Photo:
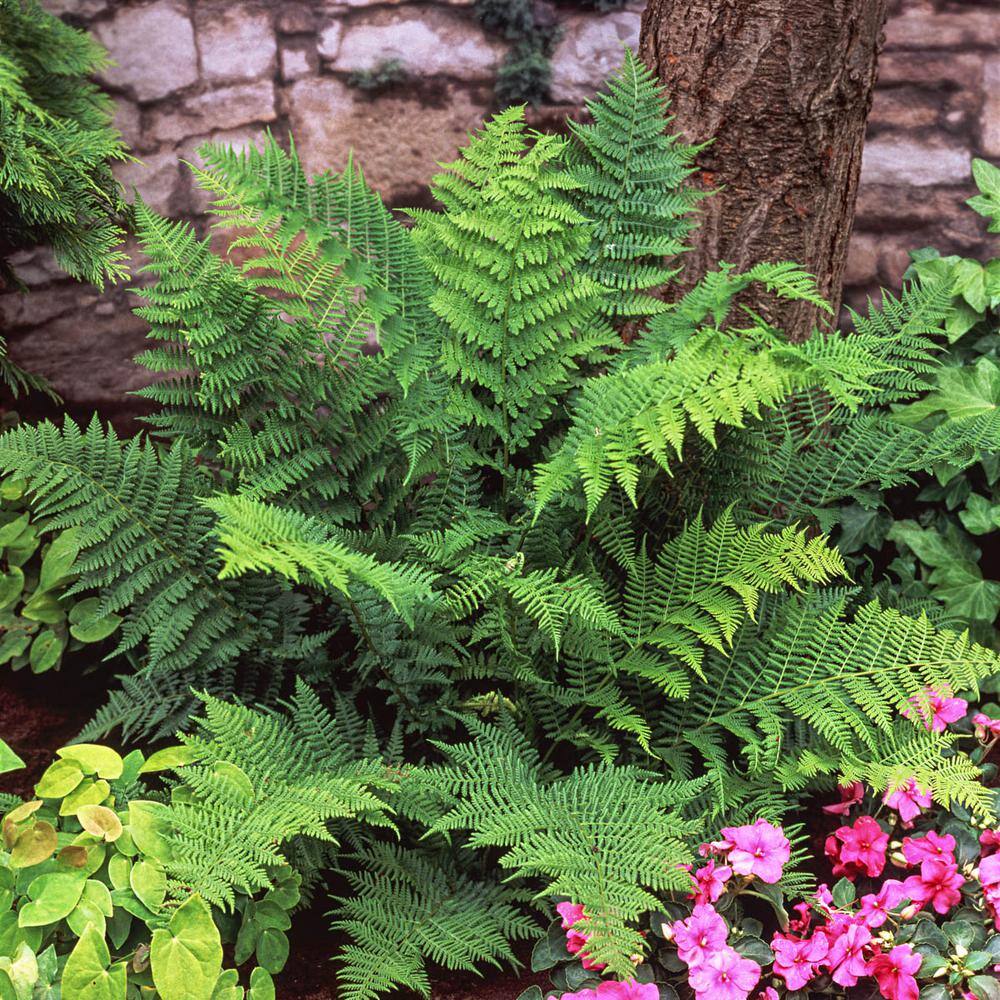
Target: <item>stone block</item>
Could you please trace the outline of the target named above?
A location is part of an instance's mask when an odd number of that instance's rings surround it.
[[[117,64],[102,71],[101,79],[110,87],[124,90],[141,102],[156,100],[183,89],[197,81],[199,76],[193,28],[185,6],[171,0],[159,0],[153,3],[137,6],[120,7],[111,19],[96,26],[95,33]]]
[[[279,31],[285,34],[303,34],[312,33],[315,29],[315,19],[313,6],[308,4],[284,4],[278,16],[277,26]]]
[[[876,280],[878,269],[878,238],[873,234],[854,231],[852,235],[849,246],[847,262],[844,277],[844,283],[848,285],[865,285]]]
[[[222,87],[190,97],[173,110],[152,112],[146,132],[158,142],[180,142],[188,137],[216,130],[230,129],[252,122],[270,122],[276,120],[275,94],[272,80],[262,80],[254,82]]]
[[[320,56],[327,60],[334,60],[339,54],[343,37],[343,23],[338,20],[334,20],[323,27],[318,36],[317,43],[317,49]]]
[[[985,97],[980,119],[980,146],[982,153],[991,158],[1000,159],[1000,57],[993,57],[984,64],[982,83]]]
[[[126,191],[126,196],[131,200],[133,188],[137,190],[144,202],[160,214],[171,214],[181,209],[177,202],[180,179],[180,165],[177,151],[171,148],[162,151],[143,155],[140,162],[128,162],[116,164],[114,168],[115,175]]]
[[[256,9],[248,4],[240,3],[225,7],[203,1],[196,4],[198,40],[203,76],[210,81],[252,80],[273,75],[277,49],[271,17],[267,11]]]
[[[351,22],[345,29],[332,67],[339,71],[370,70],[387,61],[400,60],[415,77],[440,75],[465,79],[492,79],[507,47],[492,38],[488,38],[475,20],[444,9],[427,8],[419,12],[384,10],[374,12],[364,20]]]
[[[886,127],[908,129],[930,126],[936,122],[941,108],[941,94],[913,86],[900,86],[876,91],[868,122],[869,129],[878,130]]]
[[[908,4],[898,15],[889,18],[886,27],[886,49],[926,49],[959,48],[965,46],[995,49],[999,32],[997,11],[986,6],[940,11],[930,2]]]
[[[343,167],[352,148],[369,181],[392,204],[413,204],[438,168],[436,163],[453,158],[458,147],[465,143],[468,132],[480,126],[487,107],[473,101],[466,89],[444,86],[440,104],[422,105],[416,97],[387,95],[374,100],[355,101],[353,91],[337,79],[319,78],[298,81],[286,91],[292,133],[307,169],[314,173]]]
[[[887,135],[866,143],[864,150],[861,177],[862,183],[870,183],[922,187],[943,184],[960,184],[968,180],[970,173],[971,152],[966,146],[956,143],[947,143],[938,138],[922,141],[904,136]]]
[[[316,73],[319,67],[319,62],[315,52],[310,46],[289,44],[282,47],[281,52],[281,74],[284,81],[291,82]]]
[[[878,85],[880,89],[896,84],[915,84],[929,87],[974,90],[979,90],[983,68],[982,56],[975,52],[950,52],[943,54],[907,51],[885,52],[880,56],[878,66]]]
[[[555,102],[578,103],[592,96],[602,83],[622,63],[624,46],[635,49],[638,43],[641,14],[637,11],[626,10],[599,16],[573,15],[560,22],[563,28],[563,35],[553,54],[551,96]]]

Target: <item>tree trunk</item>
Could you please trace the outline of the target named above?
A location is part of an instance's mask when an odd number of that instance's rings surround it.
[[[872,100],[888,0],[650,0],[641,22],[640,55],[664,83],[676,119],[673,127],[692,143],[712,142],[697,158],[704,187],[724,189],[702,202],[702,226],[692,235],[693,251],[686,256],[674,298],[722,260],[745,268],[761,261],[794,260],[814,273],[824,295],[838,311],[861,164],[865,126]],[[749,302],[794,339],[807,338],[821,317],[809,304],[763,301]]]

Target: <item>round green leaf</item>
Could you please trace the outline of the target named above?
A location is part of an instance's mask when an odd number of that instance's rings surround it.
[[[22,630],[7,632],[0,641],[0,664],[4,664],[22,655],[28,648],[31,642],[32,632],[38,626],[34,626],[32,630]]]
[[[67,960],[62,979],[62,996],[69,1000],[125,1000],[127,988],[127,972],[124,963],[110,964],[110,953],[103,935],[91,924],[84,931]]]
[[[24,573],[19,567],[11,567],[8,571],[0,576],[0,609],[6,608],[16,603],[23,591],[24,585]]]
[[[84,932],[88,924],[92,924],[103,937],[106,932],[106,919],[114,913],[110,892],[102,882],[91,879],[85,883],[83,893],[77,905],[67,918],[67,922],[71,930],[79,936]]]
[[[199,895],[193,895],[174,914],[167,929],[160,928],[154,931],[151,947],[151,962],[154,984],[163,1000],[190,1000],[194,997],[210,997],[221,971],[223,954],[220,936],[208,906]]]
[[[156,860],[144,860],[139,862],[132,867],[129,879],[130,886],[138,899],[149,909],[154,912],[159,911],[165,899],[167,883],[165,869]]]
[[[37,796],[44,799],[60,799],[72,792],[84,779],[84,772],[75,761],[71,760],[60,759],[53,762],[42,775],[36,786],[35,791]]]
[[[269,972],[262,968],[255,968],[251,974],[249,991],[247,1000],[275,1000],[276,993],[273,980]]]
[[[105,746],[93,744],[74,744],[60,749],[56,752],[60,758],[76,762],[85,773],[95,774],[100,778],[115,780],[121,776],[123,771],[123,758],[114,750]]]
[[[28,896],[30,901],[19,908],[18,923],[20,927],[47,926],[65,918],[71,913],[80,900],[84,890],[85,879],[77,874],[57,872],[37,876],[28,887]]]
[[[272,974],[277,974],[281,972],[288,958],[289,950],[289,944],[287,936],[284,932],[271,928],[267,928],[258,937],[256,952],[258,964]]]
[[[25,604],[21,612],[25,618],[47,624],[57,624],[63,621],[66,616],[62,606],[55,595],[45,592],[36,592]]]
[[[196,758],[194,751],[183,744],[164,748],[154,753],[145,761],[140,769],[139,773],[143,774],[175,769],[192,763]]]
[[[82,783],[61,801],[59,812],[61,816],[68,816],[75,815],[80,808],[87,805],[98,805],[104,802],[110,794],[110,786],[108,782],[102,779],[95,781],[87,777]]]
[[[33,673],[43,673],[55,667],[60,661],[65,645],[65,640],[58,635],[53,630],[46,628],[37,635],[32,644],[29,655],[29,662]]]
[[[1000,983],[994,976],[988,976],[978,975],[971,978],[968,983],[968,988],[978,1000],[1000,1000]]]
[[[0,774],[7,773],[24,768],[25,764],[23,760],[10,748],[6,742],[0,739]]]
[[[104,806],[96,805],[88,805],[80,808],[76,814],[78,820],[86,832],[108,843],[116,841],[121,835],[123,831],[123,826],[120,819],[114,811]]]
[[[0,548],[5,548],[14,544],[24,530],[28,527],[29,521],[29,514],[26,512],[6,523],[0,526]]]
[[[89,598],[74,605],[69,612],[70,634],[79,641],[86,643],[98,642],[110,636],[119,626],[123,620],[121,616],[110,614],[99,616],[101,601],[97,598]]]
[[[167,836],[169,810],[163,803],[146,800],[134,800],[129,803],[129,818],[128,831],[138,851],[144,855],[166,863],[170,858],[170,843]]]
[[[66,581],[71,574],[73,565],[79,552],[76,529],[66,529],[56,536],[46,550],[42,560],[38,589],[43,591],[51,589]]]
[[[39,821],[19,835],[11,851],[10,858],[10,865],[14,868],[26,868],[42,863],[52,856],[58,845],[57,833],[52,825],[44,821]]]

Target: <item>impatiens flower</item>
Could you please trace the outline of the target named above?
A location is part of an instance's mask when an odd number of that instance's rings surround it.
[[[740,875],[758,877],[763,883],[774,884],[780,880],[783,868],[790,856],[790,844],[781,829],[762,819],[751,825],[723,828],[722,835],[733,845],[728,854],[728,862],[733,872]]]
[[[919,875],[910,876],[903,884],[903,890],[906,896],[921,909],[930,902],[936,912],[943,915],[961,902],[961,889],[965,881],[959,872],[956,864],[943,859],[928,859],[921,863]]]
[[[888,918],[889,912],[898,906],[906,896],[903,887],[903,883],[898,880],[888,879],[882,885],[877,894],[870,894],[863,896],[860,902],[859,916],[869,928],[877,928],[883,925]]]
[[[840,797],[840,802],[822,807],[823,812],[835,815],[848,815],[851,809],[862,801],[864,794],[864,785],[857,781],[845,786],[838,786]]]
[[[802,940],[776,933],[772,939],[771,946],[775,956],[773,967],[774,974],[784,979],[788,989],[793,991],[803,989],[810,980],[816,975],[818,963],[826,958],[829,946],[826,938],[819,934],[810,939]]]
[[[659,988],[653,983],[639,984],[634,979],[623,982],[603,982],[597,988],[595,996],[599,1000],[659,1000]]]
[[[905,706],[900,713],[910,719],[915,712],[928,731],[944,732],[948,724],[962,719],[968,711],[968,702],[963,699],[951,697],[949,692],[940,692],[934,689],[927,689],[925,702],[916,696],[910,699],[911,709]]]
[[[989,740],[1000,736],[1000,719],[993,719],[980,712],[975,714],[972,718],[972,722],[975,728],[976,737],[981,740]]]
[[[1000,853],[995,853],[981,859],[979,869],[978,876],[983,889],[983,895],[987,910],[993,918],[996,929],[1000,931]]]
[[[707,955],[703,963],[691,970],[689,977],[689,984],[695,992],[697,1000],[747,1000],[750,992],[759,982],[761,974],[761,968],[757,963],[743,957],[734,949],[728,945]]]
[[[980,835],[979,840],[981,847],[981,852],[984,857],[1000,851],[1000,830],[994,830],[986,829]]]
[[[868,964],[864,956],[864,949],[872,941],[872,935],[868,928],[862,924],[851,922],[832,942],[827,960],[833,980],[841,986],[855,986],[859,978],[868,974]]]
[[[925,860],[935,859],[955,863],[954,853],[956,842],[953,836],[939,834],[931,829],[926,835],[919,837],[904,837],[902,844],[902,853],[908,864],[916,865]]]
[[[728,928],[724,920],[711,905],[701,904],[695,906],[691,916],[684,920],[675,921],[672,925],[673,940],[677,947],[679,957],[692,969],[703,964],[708,955],[724,947],[728,937]]]
[[[583,968],[589,970],[600,971],[607,967],[602,963],[594,962],[584,950],[590,935],[571,929],[567,934],[566,946],[569,953],[580,957]]]
[[[852,826],[842,826],[834,834],[842,845],[839,852],[840,862],[850,863],[870,877],[877,877],[884,869],[889,838],[875,819],[870,816],[859,816]]]
[[[560,996],[551,995],[545,1000],[596,1000],[597,994],[595,990],[590,989],[586,989],[572,993],[565,993]]]
[[[758,1000],[779,1000],[779,996],[776,990],[772,987],[766,987],[759,995]]]
[[[931,806],[932,800],[930,793],[919,788],[914,778],[910,778],[905,784],[884,796],[884,802],[890,808],[896,811],[899,815],[904,827],[912,827],[913,821],[923,810]]]
[[[695,891],[688,897],[701,904],[716,902],[724,892],[726,883],[732,877],[732,869],[727,866],[717,867],[713,858],[706,865],[692,874],[695,884]]]
[[[568,930],[576,924],[584,919],[585,915],[583,905],[570,902],[563,902],[556,905],[556,910],[561,918],[561,925],[563,930]]]
[[[919,991],[915,976],[922,962],[921,955],[914,953],[909,943],[893,947],[887,954],[876,954],[871,961],[871,973],[876,979],[882,996],[888,1000],[917,1000]]]

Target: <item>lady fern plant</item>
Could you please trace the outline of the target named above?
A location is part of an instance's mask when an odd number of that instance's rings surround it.
[[[1000,445],[996,423],[959,410],[926,427],[899,420],[891,409],[924,393],[940,360],[948,291],[924,282],[839,333],[795,344],[739,302],[752,283],[776,296],[822,304],[811,277],[789,262],[762,262],[742,273],[724,262],[672,306],[646,295],[667,277],[696,199],[683,185],[690,158],[664,136],[662,96],[630,57],[586,125],[564,139],[529,132],[518,107],[496,115],[434,182],[441,209],[414,211],[407,227],[389,213],[352,163],[344,173],[307,177],[296,155],[268,137],[262,150],[205,149],[195,177],[215,198],[222,228],[237,227],[241,266],[220,259],[188,229],[138,206],[139,235],[154,279],[142,308],[154,346],[141,360],[163,378],[143,393],[158,405],[148,441],[125,443],[98,425],[24,428],[0,437],[0,467],[25,481],[37,517],[79,533],[81,574],[73,592],[97,595],[97,614],[120,614],[122,683],[86,731],[160,737],[200,710],[215,739],[184,738],[198,762],[174,806],[182,836],[171,861],[208,900],[265,888],[273,848],[212,843],[212,830],[241,830],[247,804],[261,799],[254,837],[272,808],[283,855],[311,879],[325,869],[336,877],[334,926],[352,939],[340,955],[343,996],[368,1000],[399,984],[427,992],[426,959],[459,969],[508,958],[543,896],[570,897],[587,908],[590,954],[624,977],[645,949],[639,918],[685,888],[691,847],[724,824],[791,815],[812,793],[855,779],[882,791],[912,778],[943,802],[982,812],[993,802],[953,734],[929,732],[900,711],[932,689],[973,690],[1000,670],[1000,658],[873,580],[852,581],[828,530],[841,503],[945,462],[959,468]],[[634,159],[609,158],[629,121],[640,138]],[[627,343],[613,333],[610,316],[637,321]],[[664,204],[651,213],[641,207],[665,183]],[[338,791],[346,768],[366,789]],[[792,871],[783,886],[801,889],[808,877]]]

